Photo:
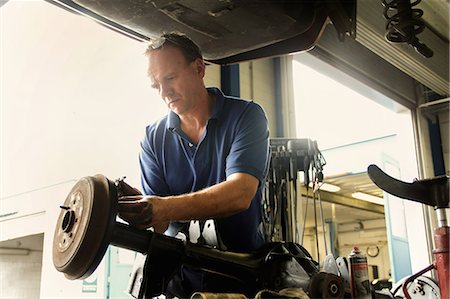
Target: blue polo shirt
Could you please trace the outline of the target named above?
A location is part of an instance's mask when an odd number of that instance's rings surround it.
[[[269,155],[269,134],[266,116],[262,108],[256,103],[238,98],[226,96],[217,88],[208,88],[208,92],[216,95],[216,102],[215,111],[208,121],[206,129],[198,144],[193,144],[180,128],[180,118],[172,111],[158,122],[147,127],[145,137],[141,144],[140,163],[142,175],[142,184],[145,194],[163,196],[178,195],[197,191],[224,181],[230,175],[234,173],[246,173],[252,175],[258,179],[260,183],[257,191],[248,209],[232,216],[216,219],[216,227],[221,239],[226,246],[228,250],[244,252],[256,249],[264,243],[261,227],[262,216],[261,199],[264,182],[268,167]],[[172,223],[166,234],[175,235],[180,224]]]

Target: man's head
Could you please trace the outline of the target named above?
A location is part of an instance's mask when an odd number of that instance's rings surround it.
[[[200,49],[190,38],[183,34],[179,33],[171,32],[173,33],[166,33],[155,39],[151,40],[149,44],[145,53],[148,55],[153,51],[167,47],[174,47],[179,49],[183,54],[187,62],[191,62],[197,59],[203,59],[202,54]]]
[[[180,116],[190,114],[197,110],[201,104],[202,100],[207,94],[203,80],[205,73],[205,65],[199,48],[194,42],[184,35],[175,33],[163,34],[159,39],[152,40],[145,53],[149,60],[148,74],[150,78],[153,88],[157,89],[160,95],[170,109]]]

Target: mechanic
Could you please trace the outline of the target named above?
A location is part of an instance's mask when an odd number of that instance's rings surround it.
[[[180,231],[186,234],[189,225],[195,220],[213,219],[217,236],[223,249],[238,252],[250,252],[263,245],[261,196],[269,161],[269,133],[266,115],[262,108],[254,102],[224,95],[218,88],[206,88],[204,83],[205,65],[200,49],[190,38],[180,33],[167,33],[151,41],[145,53],[149,62],[148,74],[153,88],[157,89],[160,95],[170,110],[166,116],[146,128],[146,135],[141,143],[140,162],[142,187],[145,195],[121,197],[119,205],[119,216],[132,225],[141,229],[152,228],[157,232],[172,236],[177,235]],[[169,284],[167,295],[185,298],[195,291],[228,292],[232,286],[198,271],[184,267]]]

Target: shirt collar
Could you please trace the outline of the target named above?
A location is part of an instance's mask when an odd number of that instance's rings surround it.
[[[216,103],[215,108],[213,114],[210,118],[211,119],[218,119],[222,111],[224,103],[224,95],[220,89],[213,87],[207,87],[208,93],[211,93],[215,95],[216,99]],[[172,132],[180,127],[180,120],[178,115],[172,111],[169,111],[168,115],[167,128]]]
[[[179,129],[180,125],[180,120],[178,115],[172,111],[169,111],[168,115],[167,128],[168,129],[173,132],[175,129]]]

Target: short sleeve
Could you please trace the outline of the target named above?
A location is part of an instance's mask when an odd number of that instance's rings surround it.
[[[158,142],[157,129],[154,125],[147,127],[145,136],[141,143],[141,149],[139,157],[139,161],[141,170],[141,183],[145,195],[152,195],[165,196],[170,195],[170,190],[164,178],[164,174],[162,157],[159,156],[157,146],[161,146],[162,142],[160,139]]]
[[[236,173],[245,173],[255,176],[260,182],[260,184],[264,182],[265,177],[267,173],[267,169],[269,150],[269,134],[267,118],[263,109],[257,103],[251,102],[247,105],[246,109],[236,124],[234,135],[229,155],[226,160],[226,176]]]

